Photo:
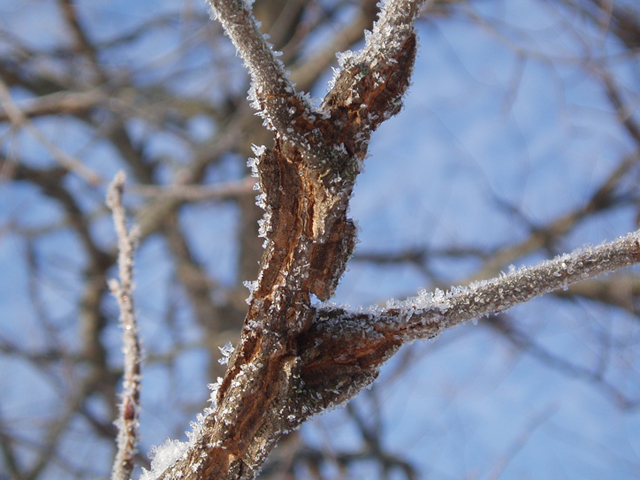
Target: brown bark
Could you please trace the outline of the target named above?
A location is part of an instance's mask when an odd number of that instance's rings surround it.
[[[361,160],[365,157],[370,134],[383,121],[399,111],[401,98],[408,85],[415,55],[415,35],[410,34],[395,58],[380,61],[374,71],[355,68],[343,71],[324,103],[331,113],[330,119],[309,118],[292,98],[287,99],[297,111],[295,129],[324,144],[313,146],[325,151],[347,152],[348,158],[338,155],[323,162],[309,161],[296,146],[278,137],[274,149],[265,149],[257,160],[260,185],[265,199],[267,243],[240,340],[218,392],[218,407],[206,419],[202,436],[186,457],[164,473],[161,478],[171,478],[179,472],[188,479],[253,478],[280,436],[321,410],[346,401],[377,376],[379,365],[401,344],[398,339],[352,342],[360,333],[356,331],[339,339],[304,336],[312,328],[315,309],[311,307],[312,295],[323,301],[331,297],[355,245],[356,229],[345,213]]]

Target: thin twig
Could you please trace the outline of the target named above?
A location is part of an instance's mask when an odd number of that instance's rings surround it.
[[[77,92],[69,91],[62,91],[40,96],[21,103],[16,105],[25,117],[30,118],[52,115],[70,115],[83,113],[99,105],[109,98],[100,88]],[[7,112],[0,112],[0,121],[12,121]]]
[[[109,286],[119,305],[121,323],[123,330],[124,373],[122,401],[119,407],[119,418],[116,423],[119,430],[117,441],[117,452],[112,473],[112,480],[129,480],[133,467],[133,462],[138,441],[137,432],[140,389],[141,389],[140,361],[141,357],[137,326],[133,304],[133,289],[132,272],[134,263],[133,256],[138,233],[135,227],[129,232],[126,225],[126,216],[122,201],[122,193],[126,176],[121,170],[116,176],[110,186],[107,197],[107,204],[112,211],[118,242],[119,253],[118,262],[120,281],[113,279],[109,282]]]
[[[440,292],[429,298],[423,309],[419,307],[421,299],[410,299],[404,309],[407,323],[399,331],[411,338],[431,338],[445,330],[470,320],[498,313],[542,295],[594,277],[640,263],[640,232],[636,231],[609,243],[593,247],[584,247],[570,254],[565,254],[531,267],[518,269],[491,280],[473,283],[468,287],[455,289],[447,294]]]

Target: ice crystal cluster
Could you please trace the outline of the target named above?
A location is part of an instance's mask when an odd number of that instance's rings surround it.
[[[234,350],[234,348],[231,342],[227,342],[223,347],[218,347],[222,355],[222,356],[219,360],[218,358],[218,363],[222,365],[228,365],[230,357]]]
[[[200,438],[202,434],[206,417],[213,413],[216,407],[218,391],[222,382],[222,378],[218,377],[216,383],[207,385],[211,392],[209,399],[210,406],[196,416],[196,421],[190,423],[191,431],[186,433],[188,441],[184,441],[174,440],[167,438],[164,443],[158,446],[152,446],[149,453],[151,461],[150,470],[143,469],[139,480],[154,480],[158,478],[170,467],[180,460],[186,458],[189,448],[195,444]],[[228,347],[225,345],[221,350]]]

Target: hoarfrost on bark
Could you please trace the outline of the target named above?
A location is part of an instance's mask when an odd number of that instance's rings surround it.
[[[209,390],[211,391],[209,399],[211,406],[210,408],[213,410],[217,407],[217,399],[218,391],[221,385],[223,380],[221,377],[217,377],[217,381],[214,383],[208,385]]]
[[[182,442],[178,440],[166,439],[164,443],[158,446],[152,446],[150,450],[149,456],[151,460],[151,470],[142,469],[142,474],[139,480],[155,480],[166,470],[183,457],[187,451],[189,444],[188,442]]]
[[[227,342],[223,347],[218,347],[222,355],[222,358],[218,359],[218,363],[222,365],[227,365],[229,361],[229,359],[234,350],[234,348],[231,342]]]
[[[271,215],[269,212],[265,212],[262,219],[258,221],[259,228],[258,237],[267,239],[268,234],[271,230]],[[264,248],[267,243],[266,239],[262,247]]]
[[[294,87],[288,78],[283,63],[279,60],[270,43],[266,41],[251,10],[251,4],[245,0],[209,0],[212,9],[239,53],[251,75],[251,86],[247,94],[252,106],[258,110],[259,114],[263,117],[265,126],[277,133],[290,124],[293,119],[289,111],[289,106],[286,100],[295,93]],[[298,100],[305,111],[311,113],[312,109],[306,98],[299,96]]]
[[[201,438],[203,431],[205,419],[214,412],[217,405],[217,395],[223,379],[218,377],[216,383],[207,385],[211,392],[209,398],[210,406],[204,409],[203,413],[198,413],[195,422],[190,422],[191,431],[185,432],[189,441],[184,442],[167,438],[164,443],[158,446],[152,446],[149,453],[149,457],[151,460],[151,469],[147,470],[143,468],[140,480],[154,480],[158,478],[170,467],[187,456],[189,450]],[[228,358],[234,349],[228,341],[225,346],[220,349],[224,358]]]
[[[249,96],[266,126],[275,132],[275,148],[252,147],[256,157],[247,163],[258,178],[261,191],[256,203],[267,211],[261,222],[261,235],[269,238],[257,282],[243,282],[249,290],[249,311],[236,352],[229,343],[222,348],[223,364],[230,363],[224,378],[212,386],[211,407],[200,414],[187,443],[170,441],[155,450],[154,463],[144,480],[151,480],[182,457],[188,446],[196,444],[188,457],[167,472],[167,479],[183,475],[192,478],[206,471],[210,478],[235,478],[231,472],[243,468],[242,478],[252,478],[283,431],[295,428],[310,416],[342,404],[374,381],[381,366],[404,344],[417,339],[430,339],[464,322],[500,312],[545,293],[597,275],[640,262],[640,238],[638,232],[611,243],[560,257],[531,268],[512,269],[493,280],[432,292],[421,289],[415,297],[387,302],[387,307],[352,308],[328,302],[355,246],[357,226],[345,216],[356,176],[360,173],[371,134],[383,120],[398,113],[411,74],[416,46],[413,23],[424,0],[385,0],[372,32],[367,33],[363,50],[338,55],[339,70],[334,81],[335,86],[318,108],[306,94],[296,93],[281,63],[260,31],[247,0],[209,0],[248,68],[252,78]]]
[[[250,304],[253,298],[253,293],[257,287],[258,285],[258,281],[243,281],[243,286],[245,286],[249,291],[249,297],[245,300],[247,304]]]
[[[379,59],[386,61],[393,58],[403,46],[403,42],[413,31],[413,26],[415,19],[425,1],[399,0],[385,0],[378,3],[380,12],[371,32],[365,31],[365,47],[355,55],[341,59],[349,64],[371,63],[375,64]]]
[[[343,69],[349,66],[351,62],[356,56],[356,54],[350,50],[345,51],[336,53],[336,56],[340,69],[335,69],[333,73],[340,73],[341,69]]]

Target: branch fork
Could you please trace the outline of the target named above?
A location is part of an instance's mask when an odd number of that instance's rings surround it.
[[[399,112],[403,95],[408,87],[416,52],[416,37],[413,25],[423,1],[389,0],[382,7],[380,17],[360,54],[343,54],[342,69],[320,107],[313,107],[304,95],[297,94],[275,53],[262,35],[248,5],[241,0],[210,0],[214,12],[240,53],[252,77],[250,96],[268,128],[275,132],[275,148],[257,148],[252,163],[262,192],[258,202],[266,211],[260,230],[266,240],[258,280],[250,284],[249,308],[239,342],[229,360],[227,371],[218,389],[215,405],[204,419],[198,436],[190,443],[183,456],[158,478],[167,479],[253,479],[280,436],[319,412],[348,400],[376,379],[381,365],[405,343],[420,338],[433,338],[443,331],[470,319],[500,311],[572,282],[640,262],[640,234],[636,233],[612,243],[555,260],[535,268],[515,271],[505,277],[448,292],[423,293],[404,303],[396,301],[383,310],[353,311],[333,305],[311,303],[314,296],[324,302],[331,298],[356,243],[356,228],[347,215],[348,202],[367,151],[371,133],[384,121]]]

